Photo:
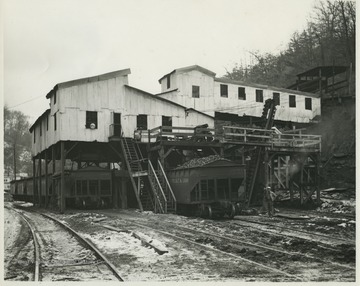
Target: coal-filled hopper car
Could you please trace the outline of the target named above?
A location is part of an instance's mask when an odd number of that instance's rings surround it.
[[[189,163],[177,168],[168,171],[167,175],[177,201],[178,213],[183,214],[200,216],[208,218],[213,218],[226,216],[232,218],[236,215],[238,210],[236,206],[240,202],[245,199],[245,188],[244,184],[245,166],[222,158],[215,158],[204,163],[202,158],[195,159],[195,163],[190,161]],[[196,161],[201,163],[197,165]]]

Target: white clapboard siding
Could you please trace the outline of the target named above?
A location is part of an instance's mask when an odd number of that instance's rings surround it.
[[[314,94],[290,90],[273,88],[261,85],[255,85],[240,83],[235,83],[232,81],[217,79],[214,75],[201,71],[201,68],[195,66],[191,71],[191,67],[179,69],[170,74],[171,83],[171,87],[167,90],[167,77],[162,78],[161,82],[162,94],[157,95],[163,98],[176,102],[189,108],[194,108],[212,116],[217,112],[236,114],[240,116],[246,115],[260,117],[262,114],[264,103],[268,98],[273,98],[273,93],[276,92],[280,94],[280,106],[277,106],[277,111],[274,119],[279,120],[306,123],[310,122],[313,118],[321,114],[321,108],[320,97]],[[192,98],[192,85],[200,85],[200,98]],[[220,84],[228,85],[228,97],[220,97]],[[245,87],[246,99],[244,100],[238,98],[238,87]],[[256,102],[256,89],[263,90],[263,102]],[[296,99],[296,108],[289,107],[289,95],[295,95]],[[305,110],[305,97],[312,99],[312,110]]]
[[[213,118],[195,111],[187,111],[185,107],[154,96],[150,94],[132,87],[128,86],[128,82],[127,75],[119,75],[114,77],[98,80],[91,78],[91,80],[81,80],[70,83],[58,84],[56,94],[57,99],[55,104],[53,95],[50,99],[51,106],[49,114],[49,130],[45,132],[46,117],[40,117],[33,126],[32,137],[35,130],[36,141],[33,143],[32,154],[36,155],[49,147],[59,141],[108,142],[110,134],[110,125],[113,124],[113,112],[121,113],[121,124],[125,136],[132,137],[137,127],[137,115],[142,114],[147,115],[148,130],[162,125],[162,116],[166,116],[171,117],[173,126],[185,126],[192,127],[206,123],[210,126],[214,125]],[[86,128],[86,111],[97,111],[97,129],[92,129]],[[56,113],[57,129],[54,131],[54,117]],[[42,124],[43,132],[41,138],[39,132],[40,128],[40,124]]]

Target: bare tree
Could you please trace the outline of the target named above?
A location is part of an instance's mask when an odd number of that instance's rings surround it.
[[[16,178],[16,174],[18,170],[23,171],[29,171],[30,169],[29,164],[31,167],[31,160],[28,155],[30,151],[31,145],[31,139],[29,131],[29,124],[27,116],[20,111],[12,110],[5,106],[4,109],[4,161],[5,169],[12,170],[14,180]]]

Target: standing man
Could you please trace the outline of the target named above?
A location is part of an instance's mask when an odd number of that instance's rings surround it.
[[[266,210],[267,208],[268,216],[271,217],[274,215],[274,209],[273,202],[275,199],[276,194],[272,191],[270,186],[268,186],[264,188],[263,203],[262,210]]]

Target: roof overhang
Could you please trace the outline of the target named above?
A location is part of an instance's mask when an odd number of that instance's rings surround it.
[[[193,66],[189,66],[181,68],[176,69],[169,73],[165,75],[161,78],[159,79],[159,83],[166,77],[172,74],[177,73],[181,73],[190,71],[195,70],[197,70],[212,77],[215,77],[216,75],[217,74],[209,70],[198,65],[191,65]]]
[[[31,134],[33,130],[39,121],[43,120],[41,119],[43,118],[49,114],[50,113],[50,109],[48,109],[41,115],[40,115],[34,123],[34,125],[33,123],[29,129],[29,130]]]
[[[95,76],[78,79],[65,82],[59,83],[56,85],[54,87],[46,96],[46,98],[51,98],[54,94],[58,88],[65,88],[77,85],[79,85],[94,82],[105,80],[122,76],[128,76],[126,75],[131,74],[131,69],[124,69],[122,70],[116,71],[103,74]]]
[[[321,76],[329,77],[346,72],[348,68],[347,66],[319,66],[301,73],[297,74],[297,77],[308,76],[320,76],[321,73]]]

